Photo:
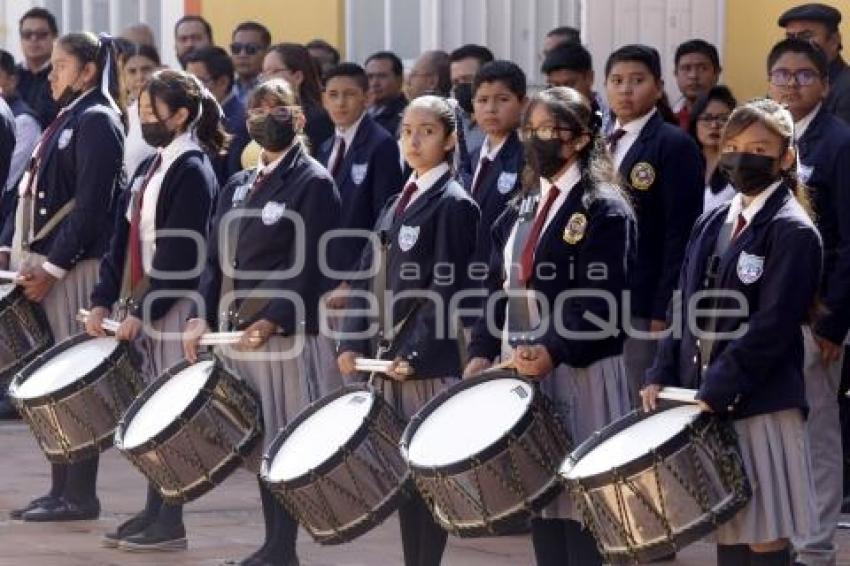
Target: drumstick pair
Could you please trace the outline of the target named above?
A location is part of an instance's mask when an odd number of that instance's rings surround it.
[[[205,346],[230,345],[238,343],[245,332],[209,332],[202,335],[200,341],[200,345]],[[110,319],[103,319],[102,324],[103,330],[113,333],[117,331],[120,326],[120,322]],[[85,323],[91,312],[85,309],[80,309],[77,316],[78,321]]]

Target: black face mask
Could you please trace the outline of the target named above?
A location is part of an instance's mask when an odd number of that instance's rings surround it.
[[[778,168],[778,158],[770,156],[751,153],[737,152],[722,153],[719,163],[719,168],[736,190],[747,196],[757,195],[779,179],[780,175]]]
[[[264,149],[273,152],[278,152],[283,150],[290,146],[296,135],[293,118],[285,119],[277,118],[271,115],[247,119],[247,127],[250,137]]]
[[[153,147],[165,147],[171,143],[175,136],[175,132],[170,131],[163,121],[148,123],[141,123],[141,131],[144,141],[149,145]]]
[[[559,138],[548,140],[542,140],[533,135],[529,140],[524,143],[526,159],[536,166],[537,171],[539,175],[546,179],[551,179],[556,173],[562,169],[567,161],[562,155],[563,140]]]
[[[461,83],[453,86],[453,95],[459,106],[468,114],[473,114],[473,102],[472,83]]]

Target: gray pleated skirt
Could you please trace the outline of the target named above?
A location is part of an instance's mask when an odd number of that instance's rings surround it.
[[[141,358],[141,371],[147,384],[151,383],[166,371],[184,360],[184,354],[182,344],[182,335],[194,303],[188,299],[180,299],[172,307],[163,318],[152,323],[146,324],[141,335],[134,341],[134,346]]]
[[[229,348],[218,348],[217,352],[229,370],[244,380],[259,397],[261,401],[265,431],[263,446],[265,450],[280,430],[310,403],[323,397],[342,386],[342,379],[337,366],[334,345],[326,336],[304,336],[304,346],[292,357],[281,359],[279,353],[291,351],[295,345],[295,337],[272,336],[262,349],[249,352],[249,358]]]
[[[453,377],[414,379],[402,382],[376,376],[374,383],[377,390],[381,392],[383,397],[395,410],[400,417],[408,420],[414,415],[429,401],[440,392],[459,382],[459,378]]]
[[[90,304],[90,296],[97,282],[100,262],[96,259],[88,259],[80,262],[67,272],[64,278],[55,282],[53,286],[41,304],[44,310],[54,338],[54,342],[58,344],[68,338],[84,331],[84,325],[75,319],[80,308],[88,309]],[[29,254],[27,258],[23,263],[28,266],[39,265],[44,262],[45,258],[37,254]],[[21,265],[12,265],[12,269],[18,270]]]
[[[764,543],[777,540],[808,536],[817,524],[813,481],[809,448],[804,419],[800,410],[790,409],[735,421],[743,463],[754,493],[748,504],[729,521],[720,526],[711,540],[723,545]]]
[[[597,361],[586,368],[575,368],[564,365],[558,366],[553,373],[540,382],[541,389],[551,400],[557,413],[561,419],[575,447],[595,432],[626,414],[630,409],[628,383],[622,356],[614,356]],[[553,503],[542,510],[542,518],[553,519],[570,519],[581,521],[581,514],[570,495],[564,492]]]

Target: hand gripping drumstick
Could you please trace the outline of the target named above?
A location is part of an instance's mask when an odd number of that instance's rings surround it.
[[[0,270],[0,281],[6,280],[11,281],[15,281],[18,279],[19,275],[17,272],[2,270]]]
[[[658,398],[661,399],[686,403],[697,404],[698,400],[696,398],[697,391],[698,390],[674,387],[663,387],[658,394]]]
[[[373,373],[388,373],[395,362],[392,360],[387,360],[363,358],[356,358],[355,363],[355,369],[360,372]],[[413,375],[412,369],[408,366],[407,368],[399,367],[396,371],[396,373],[407,376]]]
[[[202,335],[200,341],[200,345],[204,346],[227,345],[238,343],[242,339],[243,332],[209,332]],[[110,319],[104,319],[102,325],[104,330],[115,333],[120,326],[120,322]],[[79,321],[85,323],[91,311],[84,309],[80,309],[76,318]]]

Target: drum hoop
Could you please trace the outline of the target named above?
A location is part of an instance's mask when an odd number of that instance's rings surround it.
[[[389,411],[394,412],[381,395],[365,384],[352,384],[341,387],[334,392],[311,403],[306,407],[292,420],[276,434],[262,458],[259,475],[262,481],[269,487],[273,489],[295,489],[311,483],[314,475],[324,475],[341,463],[344,454],[360,445],[369,432],[369,424],[384,405]],[[373,403],[363,422],[347,441],[340,446],[334,454],[314,468],[296,477],[286,480],[272,480],[268,476],[273,460],[284,443],[301,424],[321,409],[341,397],[357,392],[367,393],[373,397]]]
[[[41,305],[27,300],[23,294],[22,286],[15,286],[13,290],[8,294],[0,299],[0,312],[13,307],[18,300],[22,300],[28,303],[31,309],[39,327],[46,336],[45,343],[39,348],[17,360],[5,368],[0,368],[0,386],[5,390],[10,386],[16,374],[40,355],[55,345],[54,337],[45,312]]]
[[[165,383],[179,373],[195,364],[186,360],[182,361],[165,371],[143,390],[141,394],[133,401],[119,421],[115,433],[115,444],[121,451],[134,455],[139,455],[149,452],[162,444],[169,439],[200,411],[221,378],[221,372],[225,372],[238,379],[224,367],[219,358],[209,353],[199,354],[197,363],[209,361],[214,361],[213,368],[204,384],[200,389],[195,397],[180,413],[177,417],[156,434],[142,444],[129,448],[125,448],[123,441],[126,429],[140,410]],[[258,407],[259,402],[254,392],[246,387],[246,391],[251,391],[251,398]],[[239,455],[244,456],[248,452],[244,452]]]
[[[432,398],[411,418],[402,435],[400,445],[403,458],[415,476],[432,477],[442,475],[456,475],[467,471],[477,466],[476,462],[487,461],[501,453],[507,448],[511,438],[522,435],[532,423],[535,416],[532,408],[538,399],[545,401],[547,396],[541,394],[535,382],[512,371],[505,370],[484,373],[475,377],[464,379],[439,393]],[[504,378],[517,379],[531,386],[532,397],[525,412],[505,435],[490,445],[464,459],[441,466],[420,466],[410,461],[408,451],[410,443],[421,425],[433,412],[447,400],[460,392],[482,383]]]
[[[689,442],[692,436],[692,430],[704,428],[715,416],[702,412],[691,423],[655,448],[633,460],[599,473],[575,479],[566,477],[565,471],[559,471],[558,478],[568,485],[579,486],[584,489],[593,489],[616,482],[623,477],[629,477],[650,468],[658,458],[666,458],[680,450]],[[596,432],[574,449],[567,457],[561,468],[570,462],[570,470],[582,458],[605,441],[635,424],[657,414],[659,410],[649,413],[636,409]],[[664,410],[686,405],[686,403],[663,400],[658,405]]]
[[[114,351],[90,371],[73,382],[52,392],[36,397],[23,399],[10,395],[10,398],[17,407],[35,407],[50,404],[54,404],[86,388],[103,375],[105,369],[114,367],[120,361],[126,357],[135,369],[139,369],[132,358],[127,342],[119,341]],[[84,333],[80,333],[65,340],[53,346],[37,356],[16,374],[12,382],[12,387],[19,387],[25,382],[39,369],[54,357],[82,343],[96,339]]]

